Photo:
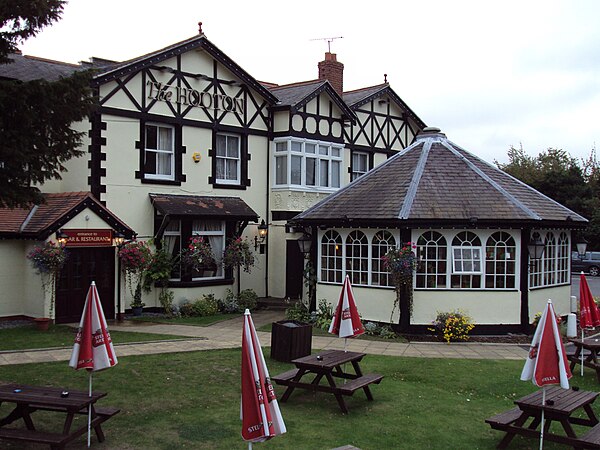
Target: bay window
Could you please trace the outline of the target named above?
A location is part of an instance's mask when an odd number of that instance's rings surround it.
[[[335,189],[341,187],[342,146],[324,142],[293,139],[275,141],[275,186],[295,186],[328,189]]]

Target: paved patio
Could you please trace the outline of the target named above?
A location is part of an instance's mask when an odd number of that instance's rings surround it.
[[[141,322],[127,321],[109,324],[109,330],[177,335],[184,338],[170,341],[158,341],[141,343],[115,344],[117,355],[122,356],[180,352],[241,347],[241,339],[243,316],[238,317],[206,327],[180,325],[152,324]],[[411,357],[480,359],[501,359],[524,360],[528,353],[526,346],[511,344],[465,343],[426,343],[422,342],[404,343],[355,339],[348,339],[345,346],[348,350],[374,354]],[[0,352],[0,366],[5,365],[68,360],[73,349],[69,348]],[[254,313],[252,317],[257,328],[263,325],[284,319],[284,312],[276,310],[262,310]],[[312,349],[343,349],[345,340],[330,336],[313,336]],[[271,337],[269,332],[257,332],[262,346],[270,346]]]

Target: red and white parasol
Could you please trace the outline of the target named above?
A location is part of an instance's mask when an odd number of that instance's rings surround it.
[[[92,281],[87,296],[76,337],[74,346],[69,365],[76,370],[85,369],[89,371],[89,395],[92,396],[92,372],[102,370],[116,365],[118,361],[114,350],[111,338],[109,333],[96,286],[94,281]],[[88,413],[88,440],[87,445],[90,447],[91,404]]]
[[[539,321],[530,347],[530,351],[521,375],[521,381],[532,380],[533,384],[542,388],[542,404],[545,404],[545,386],[558,384],[565,389],[569,388],[569,380],[572,376],[559,330],[551,300],[548,300],[547,305]],[[544,419],[544,411],[542,408],[540,443],[541,450],[543,443]]]
[[[247,308],[244,314],[244,325],[242,337],[242,356],[241,389],[242,393],[241,404],[242,436],[244,440],[249,441],[249,449],[253,448],[251,443],[264,441],[286,432],[286,428],[281,414],[273,387],[271,383],[268,370],[250,312]]]
[[[582,342],[584,339],[584,328],[594,328],[600,325],[600,312],[594,300],[586,278],[583,272],[581,272],[580,279],[580,314],[579,321],[580,319],[581,336]],[[584,356],[582,350],[581,355],[582,360],[581,367],[581,376],[583,376],[583,362]]]
[[[364,329],[356,306],[351,284],[348,274],[345,279],[329,330],[328,332],[339,336],[345,338],[358,336],[364,333]],[[346,341],[344,341],[344,348],[346,345]]]

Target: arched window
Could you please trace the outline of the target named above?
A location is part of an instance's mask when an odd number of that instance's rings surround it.
[[[371,265],[372,276],[371,283],[372,285],[381,286],[390,286],[389,278],[387,269],[383,266],[383,262],[381,259],[388,251],[396,246],[396,241],[393,235],[388,231],[383,230],[377,232],[374,236],[371,246],[372,250]]]
[[[570,282],[569,275],[569,249],[570,247],[568,234],[562,231],[558,239],[557,268],[557,282],[560,284]]]
[[[507,232],[500,231],[494,233],[488,238],[486,246],[486,265],[485,288],[510,289],[515,288],[516,252],[516,248],[514,238]]]
[[[557,265],[557,246],[556,239],[553,232],[548,232],[544,241],[545,248],[543,256],[542,256],[544,272],[544,284],[545,286],[557,284],[557,275],[556,271]]]
[[[349,275],[351,283],[354,284],[368,285],[368,264],[369,260],[368,253],[369,248],[367,236],[362,231],[356,230],[350,233],[346,239],[346,274]]]
[[[447,288],[447,246],[446,239],[439,233],[435,231],[427,231],[419,236],[417,243],[417,255],[418,261],[416,273],[416,287],[433,289],[438,288]]]
[[[482,253],[481,242],[478,236],[474,233],[470,231],[465,231],[457,233],[452,242],[452,266],[451,287],[467,289],[472,288],[481,288],[482,260]]]
[[[339,233],[333,230],[328,230],[323,236],[321,242],[321,282],[329,282],[342,283],[342,239]]]

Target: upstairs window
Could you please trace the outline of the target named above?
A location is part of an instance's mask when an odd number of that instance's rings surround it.
[[[217,134],[216,139],[216,182],[222,184],[234,184],[239,185],[241,178],[241,154],[240,137],[235,135],[227,134]]]
[[[335,189],[341,187],[341,171],[343,147],[325,142],[290,139],[275,141],[275,186],[292,186],[329,189]]]
[[[146,124],[145,129],[144,173],[145,178],[149,179],[174,180],[174,128],[169,126],[150,124]]]
[[[353,181],[368,171],[368,154],[363,152],[352,152],[352,166],[351,181]]]

